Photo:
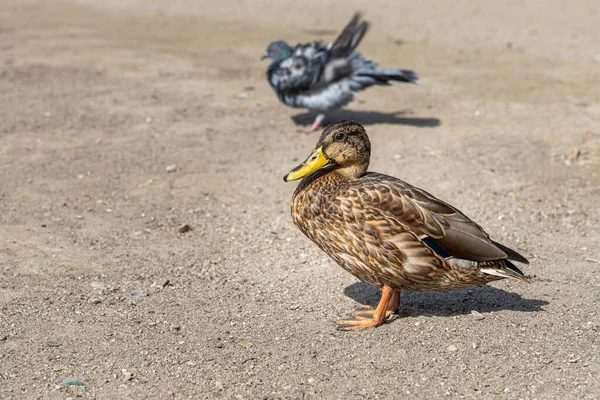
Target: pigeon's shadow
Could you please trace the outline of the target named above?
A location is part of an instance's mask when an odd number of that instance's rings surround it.
[[[390,124],[409,125],[419,127],[436,127],[441,125],[441,120],[437,118],[411,117],[411,112],[404,110],[390,113],[386,113],[370,111],[363,111],[341,110],[327,115],[324,125],[335,121],[346,120],[353,120],[363,125],[386,124]],[[292,117],[292,120],[298,125],[308,125],[313,122],[317,114],[313,112],[305,112]]]
[[[503,310],[509,310],[523,312],[534,312],[543,311],[542,306],[549,304],[546,300],[524,299],[518,294],[509,292],[486,285],[482,285],[469,288],[445,292],[401,292],[401,315],[414,317],[421,316],[449,316],[470,314],[472,310],[485,313]],[[381,296],[381,291],[363,282],[358,282],[345,287],[344,294],[357,302],[365,305],[376,306]]]

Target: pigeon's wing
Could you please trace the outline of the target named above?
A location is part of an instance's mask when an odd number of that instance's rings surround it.
[[[309,43],[303,44],[298,44],[294,49],[293,55],[283,60],[272,68],[268,73],[271,83],[276,90],[280,92],[299,92],[312,89],[317,86],[320,81],[330,55],[327,47],[321,40]]]
[[[354,61],[361,56],[355,50],[362,39],[368,28],[368,23],[360,20],[360,16],[357,12],[331,45],[325,45],[321,40],[304,44],[298,44],[294,49],[292,56],[271,67],[268,73],[271,84],[279,92],[299,92],[319,88],[341,79],[352,74],[356,68]]]
[[[336,81],[350,75],[355,71],[356,67],[355,61],[360,57],[359,53],[355,51],[367,31],[369,26],[367,22],[360,20],[360,14],[356,13],[335,40],[328,47],[329,53],[329,57],[323,72],[321,82],[328,83]]]
[[[347,58],[357,47],[367,31],[369,24],[365,21],[360,21],[360,14],[356,13],[351,20],[345,27],[335,40],[330,46],[331,57],[335,59],[340,58]]]

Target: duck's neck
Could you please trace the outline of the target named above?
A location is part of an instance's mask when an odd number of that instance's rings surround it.
[[[345,181],[351,181],[359,178],[365,174],[368,167],[368,163],[364,163],[360,164],[354,164],[344,167],[340,166],[331,171],[331,172],[336,174],[341,177]]]
[[[338,187],[348,182],[359,178],[366,173],[368,164],[363,165],[356,165],[345,167],[338,166],[337,168],[327,169],[321,170],[306,178],[299,184],[296,190],[296,194],[309,189],[314,189],[325,195],[336,191]]]

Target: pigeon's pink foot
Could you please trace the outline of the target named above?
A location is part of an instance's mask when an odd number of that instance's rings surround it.
[[[310,133],[316,131],[320,128],[322,127],[322,123],[325,117],[325,115],[323,114],[319,114],[311,125],[300,128],[300,131],[302,131],[306,133]]]
[[[318,130],[321,126],[321,122],[317,120],[315,120],[310,126],[306,126],[302,128],[302,131],[306,133],[310,133]]]

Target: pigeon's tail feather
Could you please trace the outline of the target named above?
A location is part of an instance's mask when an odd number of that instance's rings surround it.
[[[419,80],[418,76],[415,72],[410,70],[390,69],[373,69],[375,70],[359,71],[358,76],[370,77],[374,80],[373,84],[380,84],[384,85],[389,84],[390,81],[395,81],[413,83],[418,84]]]
[[[331,54],[333,58],[338,58],[345,57],[351,53],[358,45],[364,36],[368,29],[368,23],[365,21],[360,22],[360,14],[356,13],[350,21],[331,45]]]

